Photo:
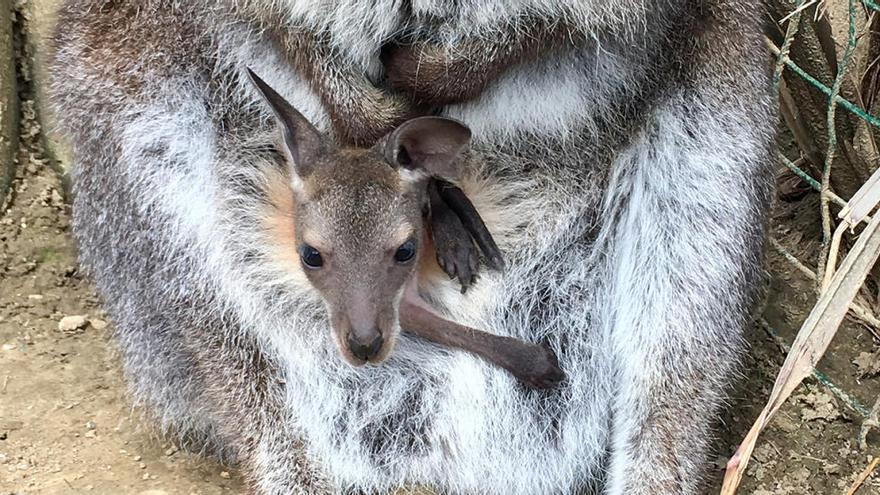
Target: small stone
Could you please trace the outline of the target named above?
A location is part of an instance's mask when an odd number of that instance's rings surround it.
[[[44,298],[44,296],[39,294],[31,294],[27,296],[29,300],[37,301],[45,299]]]
[[[797,482],[802,483],[806,482],[811,476],[811,472],[805,467],[801,467],[794,471],[792,476]]]
[[[834,397],[829,394],[820,392],[796,396],[795,399],[808,405],[801,409],[801,418],[804,422],[819,420],[830,422],[838,419],[842,416],[841,412],[837,409]]]
[[[173,456],[177,451],[176,447],[172,446],[165,450],[165,455],[171,457],[169,456]]]
[[[859,355],[851,361],[856,367],[860,378],[864,378],[874,376],[880,373],[880,358],[876,353],[860,352]]]
[[[229,472],[225,471],[223,471],[220,473],[220,477],[224,479],[230,479],[231,476]]]
[[[6,464],[9,460],[7,455],[5,454],[0,454],[0,464]]]
[[[70,332],[82,329],[89,323],[85,316],[80,315],[64,316],[59,322],[58,327],[60,331]]]
[[[93,318],[89,320],[89,324],[90,324],[92,328],[99,331],[104,330],[108,325],[106,321],[98,318]]]
[[[761,444],[756,448],[755,448],[752,456],[757,460],[766,463],[772,460],[776,456],[776,452],[769,445],[765,444]]]
[[[144,473],[141,478],[142,480],[146,480],[145,481],[150,479],[150,477],[149,473]]]
[[[83,435],[87,438],[96,438],[96,434],[95,431],[91,430],[89,430]]]
[[[0,440],[6,440],[8,437],[8,433],[9,432],[3,431],[1,432],[0,433]]]
[[[85,427],[89,430],[95,430],[97,427],[96,423],[94,421],[90,420],[85,425]]]
[[[63,205],[64,203],[64,199],[63,197],[56,189],[52,188],[51,193],[51,200],[52,204],[56,206]]]
[[[146,469],[147,465],[145,463],[141,462],[139,464],[139,468],[142,469]]]
[[[11,351],[16,349],[17,347],[17,345],[13,343],[2,344],[2,350],[5,351]]]
[[[785,414],[780,414],[774,419],[775,425],[783,431],[788,434],[792,434],[799,430],[802,424],[793,420]]]
[[[764,479],[766,475],[766,470],[764,466],[758,465],[760,466],[756,466],[753,476],[757,481],[760,481]]]
[[[823,466],[823,470],[825,474],[830,475],[835,475],[840,473],[840,465],[831,463],[827,463]]]
[[[142,457],[138,455],[137,455],[135,456],[134,456],[133,460],[137,462],[137,461],[141,461],[142,459]]]

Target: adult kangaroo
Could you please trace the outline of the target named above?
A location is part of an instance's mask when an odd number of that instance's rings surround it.
[[[761,32],[760,2],[748,0],[595,1],[307,0],[68,0],[59,15],[53,93],[62,126],[74,146],[74,235],[114,321],[131,394],[166,426],[239,462],[254,493],[376,492],[412,483],[451,493],[699,493],[711,440],[711,428],[742,347],[742,334],[761,275],[764,226],[771,188],[770,153],[775,118]],[[451,351],[402,334],[387,362],[354,368],[337,353],[321,299],[304,274],[291,228],[292,184],[276,142],[276,123],[247,78],[248,65],[322,132],[332,132],[339,141],[369,144],[411,117],[430,111],[464,122],[474,134],[459,184],[473,202],[507,259],[504,272],[485,271],[465,295],[430,260],[418,267],[419,292],[444,317],[474,328],[549,346],[568,379],[556,390],[528,390],[503,371],[463,352]]]

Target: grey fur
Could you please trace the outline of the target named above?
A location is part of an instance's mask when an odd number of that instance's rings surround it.
[[[770,193],[769,155],[775,118],[763,50],[758,2],[737,0],[515,1],[380,0],[68,1],[60,14],[53,92],[62,127],[75,145],[74,230],[83,255],[113,316],[133,396],[177,431],[236,457],[257,493],[312,493],[356,488],[369,493],[415,482],[453,493],[566,493],[594,489],[609,493],[699,493],[712,427],[741,348],[741,336],[760,276],[764,225]],[[276,33],[311,33],[318,59],[321,88],[344,102],[364,101],[367,108],[400,108],[399,96],[387,101],[368,81],[381,79],[380,46],[401,33],[436,44],[452,59],[462,50],[491,50],[524,32],[516,19],[562,20],[576,31],[577,48],[561,46],[502,71],[476,100],[446,107],[443,113],[463,121],[474,131],[468,192],[508,259],[505,273],[485,273],[464,297],[450,281],[426,280],[421,290],[454,321],[533,342],[548,341],[569,378],[562,390],[527,392],[505,373],[463,353],[452,353],[404,338],[383,366],[352,368],[336,354],[320,302],[299,269],[274,262],[277,248],[263,229],[271,178],[279,169],[270,116],[249,87],[243,68],[248,63],[322,130],[331,128],[326,103],[308,76],[292,72],[290,47]]]

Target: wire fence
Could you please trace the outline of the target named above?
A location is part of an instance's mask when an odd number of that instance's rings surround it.
[[[781,164],[819,194],[820,244],[816,261],[802,261],[771,235],[770,244],[783,258],[814,284],[817,301],[792,343],[787,342],[762,316],[756,321],[786,356],[767,403],[728,464],[722,494],[731,495],[736,492],[761,431],[806,376],[811,376],[861,419],[860,445],[870,427],[880,427],[880,399],[869,408],[816,367],[847,313],[862,322],[869,329],[876,343],[880,343],[880,321],[874,313],[880,306],[880,275],[869,277],[880,252],[880,219],[869,216],[880,201],[880,153],[874,133],[880,126],[880,118],[871,112],[874,101],[880,101],[880,50],[871,45],[875,16],[880,15],[880,5],[873,0],[815,0],[795,0],[792,10],[779,21],[781,40],[777,45],[770,37],[776,33],[768,33],[767,45],[776,58],[773,83],[779,95],[782,114],[801,155],[793,159],[781,152],[777,155]],[[807,15],[813,15],[810,34],[814,35],[827,63],[830,83],[826,84],[793,59],[792,53]],[[855,131],[846,133],[853,139],[840,141],[838,108],[842,108],[867,125],[865,135],[871,145],[868,159],[854,160]],[[798,110],[798,104],[809,103],[816,90],[824,96],[824,154],[813,138],[817,133],[807,129]],[[842,173],[841,167],[835,165],[839,153],[860,178],[856,192],[837,193],[833,185],[831,172]],[[853,74],[859,42],[867,37],[869,45],[863,74]],[[856,479],[848,493],[853,494],[880,464],[876,459]],[[843,18],[836,18],[837,38],[833,36],[832,24],[822,17],[831,6]],[[799,94],[800,99],[793,98],[786,79],[814,92]],[[864,98],[865,81],[870,71],[876,77],[868,87],[869,98]],[[866,289],[866,278],[876,293],[868,297],[859,297]],[[848,250],[844,246],[844,235],[848,230],[854,240]],[[849,85],[855,98],[843,96],[844,85]],[[841,207],[836,219],[831,216],[831,204]],[[846,254],[838,270],[837,258]],[[804,169],[804,163],[812,168],[815,175]]]
[[[770,245],[797,269],[819,284],[824,277],[830,253],[832,223],[829,202],[845,208],[848,201],[834,193],[831,184],[832,166],[838,149],[836,115],[838,107],[843,108],[870,125],[880,129],[880,117],[873,115],[855,103],[841,96],[842,85],[853,64],[853,56],[859,40],[857,33],[857,18],[860,3],[872,13],[880,13],[880,5],[871,0],[847,0],[847,30],[845,44],[840,55],[836,74],[830,87],[820,81],[794,62],[790,57],[791,46],[798,34],[803,15],[821,15],[821,2],[806,0],[797,0],[795,8],[788,18],[782,45],[778,47],[768,39],[768,47],[777,58],[773,78],[774,89],[778,92],[784,76],[790,74],[801,79],[828,97],[826,116],[826,150],[822,166],[822,175],[818,178],[813,177],[793,160],[779,152],[778,157],[782,164],[820,194],[820,213],[822,224],[822,239],[820,253],[814,272],[773,238]],[[813,376],[839,398],[852,410],[864,417],[868,417],[870,409],[836,385],[823,372],[813,369]],[[871,310],[854,304],[850,309],[859,318],[873,327],[880,323]],[[759,324],[777,342],[782,338],[766,321],[760,319]]]

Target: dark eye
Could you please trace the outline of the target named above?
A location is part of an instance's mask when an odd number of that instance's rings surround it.
[[[300,247],[299,253],[302,261],[305,266],[312,269],[317,269],[323,267],[323,259],[319,251],[311,246],[304,244]]]
[[[394,258],[396,262],[401,263],[405,263],[413,259],[416,253],[416,245],[414,240],[410,239],[400,246],[395,253]]]

